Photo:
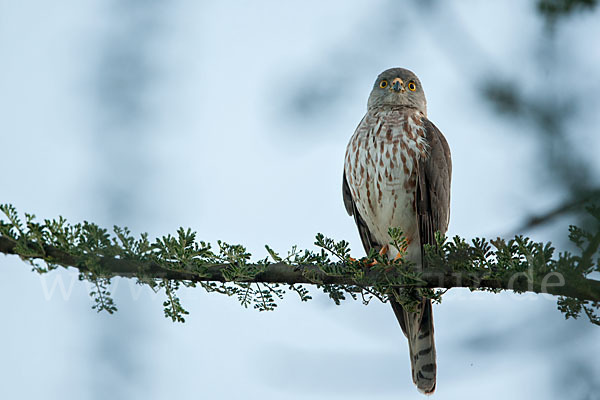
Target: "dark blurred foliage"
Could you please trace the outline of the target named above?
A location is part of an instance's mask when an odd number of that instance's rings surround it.
[[[544,216],[531,216],[521,228],[520,231],[539,225],[564,212],[580,209],[583,201],[597,199],[600,192],[594,184],[595,178],[595,170],[585,157],[578,154],[580,152],[573,142],[573,135],[570,130],[573,120],[578,117],[578,98],[576,93],[571,93],[566,96],[557,96],[551,78],[546,77],[539,79],[533,95],[519,92],[511,82],[518,80],[516,76],[507,80],[491,79],[482,85],[482,94],[501,116],[529,127],[519,132],[535,135],[538,143],[538,151],[534,156],[544,161],[547,173],[553,177],[548,181],[566,194],[566,202]],[[530,171],[535,174],[544,173],[544,167]]]
[[[320,85],[308,85],[299,87],[295,90],[294,95],[290,102],[289,106],[293,111],[291,114],[297,117],[309,118],[318,114],[325,108],[329,108],[336,104],[336,100],[340,98],[340,94],[342,94],[344,87],[337,84],[338,79],[327,79],[322,81]],[[314,78],[317,78],[315,73]]]
[[[600,395],[600,381],[596,375],[597,371],[590,367],[590,364],[579,360],[570,360],[561,365],[556,372],[556,379],[552,379],[555,392],[563,398],[573,400],[597,400]]]
[[[147,158],[150,153],[143,147],[151,142],[148,126],[153,120],[149,102],[154,86],[159,79],[154,61],[156,39],[160,37],[165,7],[158,1],[127,0],[105,3],[110,23],[99,41],[98,52],[95,61],[92,92],[96,124],[95,131],[95,164],[102,167],[94,172],[97,202],[102,208],[101,213],[113,224],[119,223],[134,227],[141,216],[145,214],[143,190],[151,172],[152,160]]]
[[[405,24],[398,24],[398,15],[402,15],[402,2],[389,1],[381,8],[375,8],[364,17],[358,26],[349,37],[345,38],[345,43],[330,49],[321,59],[315,61],[309,69],[299,72],[298,79],[290,80],[286,78],[286,82],[292,82],[290,89],[291,95],[283,105],[285,109],[283,115],[290,116],[302,123],[309,123],[329,114],[340,110],[344,99],[348,94],[348,86],[338,84],[345,81],[350,82],[355,81],[357,76],[368,74],[371,79],[372,71],[368,70],[369,63],[364,61],[392,48],[401,42],[402,32],[411,28]],[[380,40],[371,40],[374,38],[383,38]],[[423,3],[432,2],[429,0]]]
[[[540,15],[545,18],[548,24],[553,27],[559,20],[567,17],[575,13],[589,11],[593,10],[597,5],[597,0],[538,0],[537,5],[537,9]]]
[[[91,93],[94,113],[93,142],[94,166],[92,188],[96,215],[101,215],[106,224],[125,224],[135,229],[140,226],[148,226],[143,217],[151,214],[151,208],[144,199],[151,197],[146,191],[153,173],[152,153],[145,148],[154,139],[150,136],[152,119],[152,106],[148,101],[160,77],[155,64],[156,42],[164,32],[163,27],[165,6],[159,1],[135,0],[118,0],[104,3],[104,19],[109,22],[98,38],[98,51],[94,60]],[[99,360],[99,365],[90,365],[90,398],[101,399],[123,399],[132,397],[131,388],[143,386],[147,379],[148,368],[143,365],[140,356],[144,340],[148,340],[151,333],[143,328],[146,322],[143,314],[135,313],[112,324],[93,316],[91,347],[92,359]],[[123,296],[118,301],[120,306],[127,308],[134,300],[129,296]],[[116,391],[113,386],[122,388]],[[105,384],[110,380],[112,385]]]
[[[600,204],[600,187],[598,171],[589,158],[590,154],[582,152],[582,147],[577,145],[578,133],[573,131],[574,122],[581,117],[581,110],[584,102],[594,100],[581,90],[570,88],[570,91],[561,90],[557,92],[557,82],[561,82],[561,74],[552,67],[561,63],[561,47],[558,43],[561,34],[559,24],[575,14],[593,11],[598,3],[594,0],[538,0],[536,10],[545,21],[547,30],[539,39],[540,52],[532,51],[532,57],[536,58],[537,71],[525,79],[536,84],[536,88],[528,93],[520,92],[508,83],[524,78],[521,76],[507,75],[503,78],[489,77],[481,86],[482,95],[498,113],[499,116],[524,124],[530,128],[519,132],[536,136],[539,151],[534,155],[543,163],[541,167],[531,171],[532,174],[548,175],[543,177],[545,181],[552,184],[563,193],[563,202],[547,212],[525,218],[522,225],[516,228],[514,233],[522,233],[532,228],[545,224],[566,213],[574,213],[573,224],[588,228],[590,221],[583,205],[591,203]]]

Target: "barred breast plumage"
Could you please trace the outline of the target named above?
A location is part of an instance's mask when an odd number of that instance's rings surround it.
[[[410,243],[406,257],[418,263],[420,253],[415,206],[416,175],[417,161],[427,155],[426,133],[423,121],[424,116],[420,111],[406,107],[372,109],[368,111],[351,138],[346,151],[345,171],[349,186],[358,211],[366,223],[373,238],[380,246],[389,243],[388,227],[400,227]],[[392,253],[396,250],[389,248]]]

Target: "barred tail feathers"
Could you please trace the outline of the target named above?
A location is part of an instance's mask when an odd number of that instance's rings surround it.
[[[435,349],[433,321],[431,300],[424,298],[417,312],[407,312],[396,300],[391,300],[392,307],[404,333],[408,340],[413,382],[417,387],[419,391],[425,394],[433,394],[436,384],[436,353]]]

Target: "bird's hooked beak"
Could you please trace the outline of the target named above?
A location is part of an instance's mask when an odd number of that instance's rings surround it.
[[[403,92],[405,91],[404,86],[402,79],[398,78],[395,78],[390,86],[390,90],[397,92]]]

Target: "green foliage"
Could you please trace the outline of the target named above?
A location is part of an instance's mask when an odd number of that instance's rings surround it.
[[[93,299],[95,304],[91,307],[98,312],[105,311],[111,314],[118,310],[111,297],[111,294],[108,288],[110,284],[110,278],[98,277],[92,274],[79,274],[79,280],[87,280],[95,284],[90,294]]]
[[[163,279],[161,283],[160,282],[160,287],[163,287],[167,296],[167,300],[163,302],[164,309],[164,313],[165,317],[171,318],[173,322],[179,322],[184,323],[186,319],[182,316],[190,314],[182,306],[179,298],[176,294],[180,286],[180,282],[166,279]]]
[[[164,315],[176,322],[185,322],[186,311],[178,295],[181,286],[194,287],[198,285],[208,291],[236,297],[241,305],[263,311],[273,310],[288,291],[296,293],[303,302],[311,299],[310,293],[301,283],[309,283],[324,291],[337,305],[347,298],[360,299],[366,305],[374,298],[384,302],[392,298],[408,309],[415,307],[423,296],[439,302],[444,291],[436,288],[464,287],[495,292],[505,290],[542,292],[549,274],[555,274],[568,283],[559,293],[558,307],[567,318],[576,318],[584,313],[594,324],[600,324],[598,314],[600,295],[598,281],[589,279],[590,275],[600,273],[599,261],[596,257],[600,243],[600,229],[590,232],[574,226],[570,228],[570,239],[579,250],[578,254],[563,252],[556,257],[551,243],[537,243],[521,235],[509,240],[475,238],[469,242],[457,236],[450,240],[436,233],[436,245],[426,245],[424,251],[425,270],[404,259],[408,243],[399,229],[390,229],[390,246],[400,257],[390,258],[385,252],[372,249],[365,259],[352,259],[349,242],[334,240],[318,233],[315,241],[316,251],[300,250],[294,246],[284,257],[265,245],[267,257],[253,263],[246,247],[219,242],[216,251],[207,243],[197,240],[195,232],[180,227],[175,236],[167,235],[150,242],[146,233],[136,239],[127,228],[114,227],[112,233],[89,222],[71,225],[62,218],[37,223],[34,215],[26,214],[24,223],[12,205],[1,205],[0,210],[7,218],[0,220],[0,251],[17,254],[32,265],[35,272],[46,273],[60,265],[77,267],[80,272],[80,279],[92,282],[93,309],[112,313],[117,310],[108,288],[114,275],[135,277],[140,284],[165,293]],[[600,209],[591,206],[588,210],[600,228]]]
[[[545,19],[551,28],[560,18],[564,18],[576,12],[588,11],[592,11],[598,4],[597,0],[537,0],[537,7],[538,11]]]

